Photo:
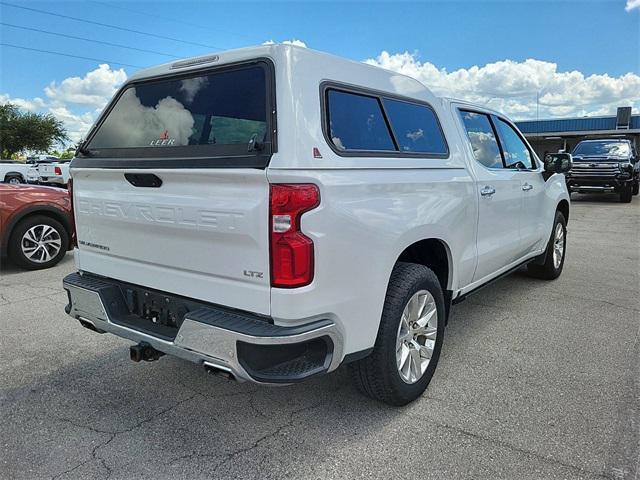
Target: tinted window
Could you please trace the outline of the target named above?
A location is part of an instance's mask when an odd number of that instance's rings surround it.
[[[395,147],[380,106],[379,100],[373,97],[332,90],[328,90],[328,124],[329,133],[332,143],[340,150],[394,151]]]
[[[618,156],[626,157],[630,155],[630,144],[626,142],[596,141],[580,142],[574,150],[573,155],[595,155]]]
[[[401,152],[414,152],[434,154],[447,154],[447,147],[444,138],[434,113],[431,109],[425,106],[385,98],[383,102],[398,143]]]
[[[488,116],[483,114],[466,111],[461,111],[460,114],[473,150],[474,155],[477,161],[488,168],[502,168],[503,166],[501,154],[497,142],[494,131]]]
[[[87,149],[134,148],[147,148],[170,149],[174,147],[197,145],[222,145],[247,144],[255,134],[259,142],[265,141],[267,132],[266,81],[265,70],[257,65],[238,70],[219,72],[179,79],[156,80],[131,86],[124,91],[88,145]]]
[[[507,123],[497,118],[496,124],[503,151],[506,168],[525,168],[529,169],[533,168],[533,162],[530,151],[515,130]]]

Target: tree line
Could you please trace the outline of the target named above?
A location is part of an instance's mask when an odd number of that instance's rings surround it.
[[[2,158],[11,158],[26,151],[45,152],[50,152],[54,145],[65,145],[69,140],[67,132],[62,122],[50,114],[45,114],[21,111],[16,105],[9,103],[0,105],[0,154]],[[63,158],[72,158],[74,149],[70,148],[60,152],[54,152]]]

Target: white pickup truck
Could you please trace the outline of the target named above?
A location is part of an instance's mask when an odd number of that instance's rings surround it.
[[[29,157],[27,160],[37,165],[37,182],[43,184],[64,187],[66,186],[70,177],[70,167],[69,160],[64,160],[52,155],[37,155]]]
[[[48,184],[54,186],[58,186],[63,187],[67,185],[70,177],[70,166],[69,162],[58,162],[54,163],[40,163],[37,168],[38,174],[38,179],[39,183]]]
[[[0,183],[18,184],[32,182],[37,182],[38,178],[37,168],[34,165],[11,160],[0,160]]]
[[[393,405],[406,404],[422,394],[434,374],[443,342],[450,306],[491,281],[524,265],[537,278],[554,279],[563,271],[570,203],[563,173],[571,166],[570,154],[549,155],[542,163],[511,121],[502,114],[477,105],[436,97],[420,82],[397,73],[294,46],[272,45],[231,51],[166,64],[137,73],[120,90],[93,127],[71,166],[77,240],[75,259],[78,272],[63,279],[70,299],[65,311],[90,330],[115,334],[138,343],[129,352],[133,360],[155,360],[168,353],[200,364],[216,374],[263,384],[289,384],[329,372],[348,362],[356,382],[364,393]]]

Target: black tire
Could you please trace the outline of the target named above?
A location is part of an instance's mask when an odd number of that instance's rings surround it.
[[[545,253],[544,263],[538,263],[532,262],[527,265],[529,275],[533,277],[548,280],[552,280],[558,278],[562,272],[566,256],[567,236],[566,221],[563,214],[559,211],[556,211],[552,232]],[[562,257],[557,268],[554,261],[554,248],[555,232],[559,225],[561,225],[564,237],[564,242],[562,252]]]
[[[11,234],[8,245],[9,258],[16,264],[26,269],[33,270],[43,269],[51,267],[57,264],[65,255],[68,249],[69,243],[69,236],[67,231],[63,225],[58,221],[50,217],[42,215],[32,215],[22,220],[16,225]],[[59,252],[48,261],[38,262],[33,260],[26,256],[21,247],[21,242],[26,232],[33,227],[39,225],[44,225],[52,227],[57,233],[61,243]]]
[[[444,337],[445,314],[444,297],[439,280],[430,269],[422,265],[399,262],[393,269],[389,283],[378,333],[373,351],[370,355],[349,365],[352,376],[358,388],[368,396],[393,406],[405,405],[420,397],[427,387],[436,369]],[[437,316],[437,326],[435,343],[429,364],[419,380],[411,384],[403,381],[398,370],[396,358],[396,341],[403,311],[409,300],[418,290],[427,290],[435,301]]]
[[[5,178],[5,183],[12,184],[20,184],[25,183],[24,179],[19,175],[7,175]]]
[[[629,203],[632,201],[633,191],[633,187],[630,185],[625,185],[620,191],[620,202],[623,203]]]
[[[635,181],[633,184],[632,191],[632,195],[635,196],[639,194],[640,190],[640,183],[639,181]]]

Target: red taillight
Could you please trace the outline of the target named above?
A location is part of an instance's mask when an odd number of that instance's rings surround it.
[[[314,268],[314,248],[312,240],[303,234],[300,229],[300,219],[302,214],[318,206],[320,201],[320,196],[318,186],[311,184],[272,184],[270,193],[271,286],[283,288],[292,288],[307,285],[313,280]]]
[[[73,194],[73,182],[72,178],[69,178],[67,186],[70,201],[71,219],[71,241],[74,248],[77,248],[77,239],[75,225],[74,201]]]
[[[55,166],[54,169],[54,174],[56,175],[60,175],[60,176],[62,175],[62,171],[60,167],[59,166]]]

